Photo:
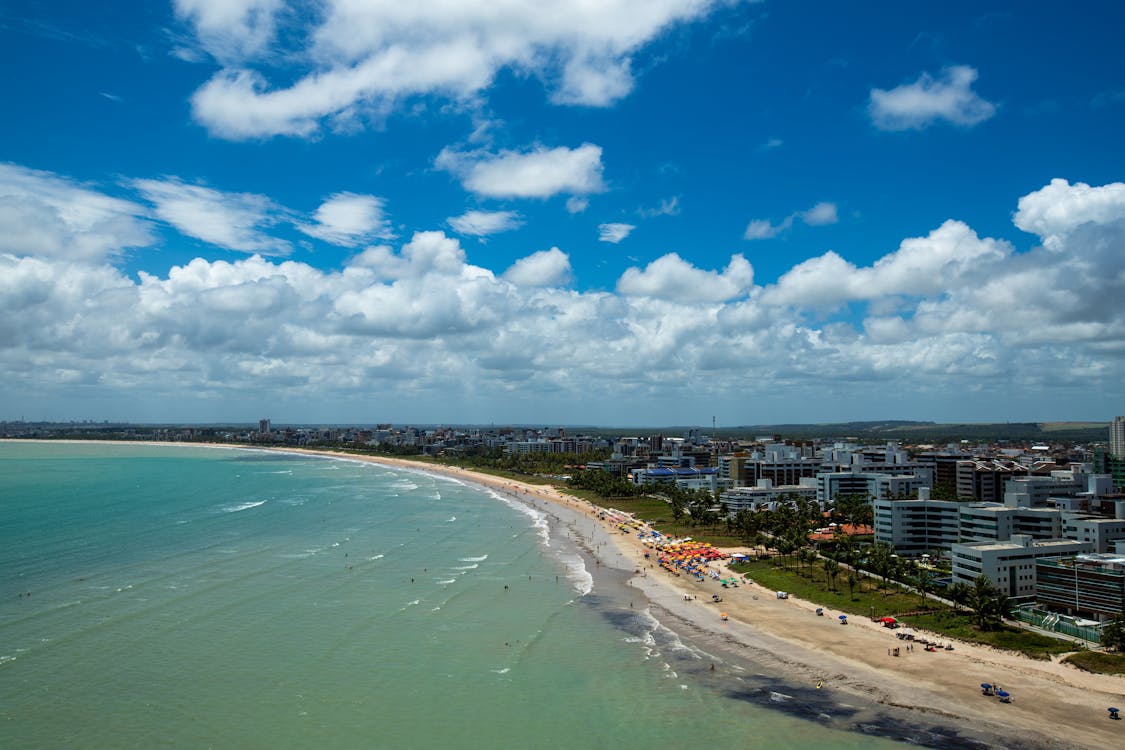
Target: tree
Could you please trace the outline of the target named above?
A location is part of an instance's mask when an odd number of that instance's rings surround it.
[[[1103,627],[1101,637],[1101,644],[1108,649],[1118,651],[1125,651],[1125,614],[1119,614],[1112,620]]]
[[[847,575],[846,579],[849,590],[849,599],[854,599],[854,587],[858,584],[860,580],[858,572],[853,568],[849,567],[847,571]]]
[[[835,590],[835,580],[839,573],[840,569],[839,561],[835,553],[824,557],[822,562],[825,572],[828,585],[830,590]]]
[[[868,551],[868,565],[871,571],[882,578],[882,590],[885,592],[891,575],[895,567],[896,560],[893,556],[893,548],[886,543],[876,542]]]
[[[958,611],[967,606],[970,599],[972,588],[967,584],[963,582],[957,582],[952,584],[947,588],[946,593],[947,598],[954,602],[955,606]]]
[[[1009,614],[1011,609],[1011,601],[1008,596],[1001,591],[985,576],[981,575],[976,578],[973,584],[969,589],[968,606],[974,612],[974,621],[981,630],[989,630],[997,628],[1001,623],[1003,618]]]

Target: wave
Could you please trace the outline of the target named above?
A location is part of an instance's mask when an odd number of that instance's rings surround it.
[[[488,559],[488,555],[487,554],[477,557],[468,557],[459,559],[462,562],[480,562],[484,561]]]
[[[369,562],[370,561],[373,561],[384,558],[385,555],[381,554],[378,554],[367,558]]]
[[[492,669],[491,672],[502,675],[510,672],[510,668],[506,667],[504,668],[496,669]]]
[[[479,563],[474,563],[474,564],[463,566],[456,566],[451,569],[453,570],[462,571],[466,571],[475,569],[479,567]]]
[[[456,579],[452,578],[448,579],[435,579],[435,583],[442,585],[446,585],[451,584],[456,582]]]
[[[261,500],[259,501],[252,501],[230,506],[225,506],[221,508],[222,512],[231,513],[247,510],[258,507],[267,503],[269,500]]]
[[[455,515],[450,517],[450,518],[446,520],[446,523],[451,523],[456,521],[457,517]]]
[[[592,592],[594,587],[594,580],[593,576],[586,567],[582,558],[577,554],[559,555],[559,559],[565,566],[567,580],[571,582],[575,591],[580,596],[584,596]]]

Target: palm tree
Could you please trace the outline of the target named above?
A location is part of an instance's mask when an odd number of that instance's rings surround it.
[[[835,554],[824,557],[822,562],[825,572],[828,585],[830,590],[834,590],[835,586],[834,582],[840,570],[840,564]]]
[[[860,579],[858,573],[853,567],[848,567],[846,579],[849,590],[849,599],[854,599],[854,586],[859,583]]]
[[[976,578],[970,590],[968,603],[974,614],[974,619],[978,627],[983,630],[993,629],[1000,624],[1002,618],[1010,612],[1011,603],[1007,595],[995,587],[988,577],[981,575]]]
[[[885,594],[888,581],[895,565],[895,558],[892,557],[893,549],[891,546],[881,542],[876,542],[870,549],[868,555],[868,565],[871,571],[882,578],[882,588]]]
[[[947,598],[954,602],[956,609],[959,611],[968,604],[971,594],[972,588],[967,584],[963,582],[957,582],[952,584],[947,588],[946,593]]]

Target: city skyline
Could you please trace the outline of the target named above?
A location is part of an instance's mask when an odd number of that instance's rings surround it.
[[[936,8],[850,8],[836,4],[686,0],[536,3],[289,3],[282,0],[176,0],[167,4],[123,3],[112,17],[80,2],[0,10],[0,37],[10,115],[0,123],[0,368],[0,419],[186,422],[370,423],[711,425],[828,423],[889,418],[940,422],[1105,421],[1125,403],[1125,245],[1125,74],[1112,61],[1125,11],[1105,2],[1053,8],[1017,3],[955,3]]]

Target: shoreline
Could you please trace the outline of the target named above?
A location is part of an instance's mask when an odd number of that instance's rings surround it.
[[[955,645],[954,651],[905,651],[895,658],[888,650],[905,645],[893,632],[862,617],[850,616],[848,626],[840,626],[834,611],[817,617],[815,604],[792,597],[783,601],[756,583],[723,589],[719,583],[672,576],[644,559],[645,548],[635,534],[624,534],[597,515],[604,509],[546,485],[536,485],[451,466],[425,463],[402,458],[359,455],[328,450],[240,445],[115,441],[11,441],[16,442],[56,442],[249,449],[352,460],[448,477],[500,493],[548,514],[556,533],[566,535],[588,561],[588,571],[595,581],[623,578],[664,626],[724,660],[717,672],[702,677],[712,686],[737,697],[838,727],[836,716],[849,729],[936,747],[1103,748],[1118,745],[1125,727],[1108,719],[1106,707],[1121,705],[1125,691],[1125,677],[1087,673],[1054,661],[1037,661],[1013,653],[936,636],[937,640]],[[981,695],[980,682],[1003,685],[1015,699],[1009,705]],[[712,593],[724,597],[721,606],[711,603]]]
[[[839,626],[835,611],[816,616],[816,604],[792,597],[783,601],[756,583],[728,589],[711,580],[701,583],[666,573],[643,558],[646,549],[634,535],[626,535],[597,517],[602,508],[546,485],[536,485],[451,466],[424,463],[401,458],[365,456],[312,449],[276,449],[288,452],[351,459],[451,477],[527,501],[582,538],[574,540],[596,563],[626,572],[628,583],[662,614],[657,617],[673,630],[686,629],[688,638],[704,640],[706,649],[718,648],[729,658],[746,661],[755,669],[781,675],[790,692],[808,691],[808,699],[854,707],[857,700],[886,715],[874,721],[920,732],[948,742],[994,747],[1105,748],[1122,741],[1118,723],[1109,720],[1105,708],[1121,704],[1125,678],[1088,673],[1054,661],[1038,661],[1013,653],[935,635],[936,640],[954,644],[954,651],[901,651],[898,658],[887,651],[905,644],[892,631],[863,617],[849,616],[849,625]],[[1009,705],[981,695],[980,682],[1003,685],[1015,698]],[[709,598],[719,592],[726,621]],[[899,739],[905,737],[899,730],[887,734],[876,729],[875,733]]]

